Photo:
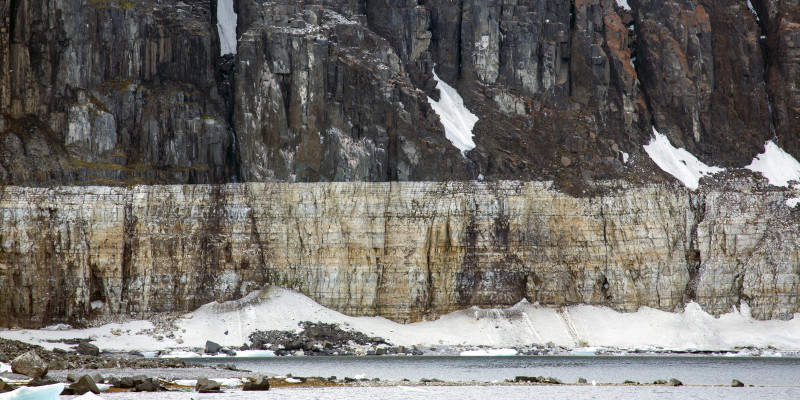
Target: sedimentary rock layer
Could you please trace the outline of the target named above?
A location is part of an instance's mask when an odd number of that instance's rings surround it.
[[[642,305],[673,311],[694,300],[711,313],[723,313],[745,300],[758,318],[785,318],[800,310],[800,213],[784,204],[787,198],[799,194],[762,188],[748,182],[731,183],[724,189],[705,189],[695,192],[667,185],[606,184],[597,195],[576,198],[554,190],[548,182],[450,183],[263,183],[181,186],[2,188],[0,198],[0,326],[42,326],[57,322],[81,323],[102,315],[145,315],[151,312],[187,312],[208,301],[237,298],[268,283],[302,291],[323,305],[353,315],[380,315],[399,321],[416,321],[471,306],[508,306],[524,299],[549,305],[596,304],[632,312]]]

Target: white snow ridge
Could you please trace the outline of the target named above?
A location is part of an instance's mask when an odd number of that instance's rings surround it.
[[[725,170],[717,167],[711,167],[703,163],[685,149],[673,147],[666,136],[661,134],[653,127],[654,137],[649,144],[643,147],[653,161],[663,170],[682,182],[688,188],[695,190],[699,187],[699,181],[703,176],[716,174]]]
[[[237,37],[236,33],[237,23],[237,15],[234,11],[233,4],[233,0],[218,0],[217,5],[217,26],[221,49],[221,55],[232,54],[236,54],[237,50]]]
[[[800,163],[789,154],[782,150],[773,141],[768,141],[765,145],[765,149],[764,153],[758,155],[746,168],[752,171],[761,173],[764,177],[768,179],[770,184],[776,186],[788,187],[790,181],[800,181]]]
[[[440,79],[434,70],[434,78],[437,83],[436,87],[440,92],[440,100],[437,102],[428,96],[428,101],[440,119],[445,129],[445,133],[448,140],[464,154],[468,151],[476,147],[473,141],[472,129],[479,118],[472,113],[464,106],[462,98],[455,89]]]

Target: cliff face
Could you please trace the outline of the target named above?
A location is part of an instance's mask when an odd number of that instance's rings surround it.
[[[547,305],[599,304],[630,312],[643,305],[676,312],[693,299],[711,313],[724,313],[746,300],[757,318],[786,318],[799,311],[800,223],[797,210],[785,206],[787,193],[760,189],[748,182],[695,193],[671,186],[630,187],[626,184],[606,186],[604,194],[580,199],[559,193],[548,183],[501,182],[495,183],[398,183],[234,184],[219,186],[140,186],[129,189],[102,187],[4,188],[0,202],[0,302],[0,326],[42,326],[56,322],[79,323],[101,315],[146,315],[151,312],[187,312],[209,301],[234,299],[269,282],[297,290],[328,307],[353,315],[382,315],[398,321],[417,321],[473,305],[488,307],[513,305],[524,298]]]
[[[708,164],[744,167],[773,135],[785,150],[800,158],[800,98],[798,92],[798,5],[786,0],[753,0],[753,11],[744,0],[630,0],[631,11],[610,0],[411,0],[397,1],[375,0],[235,0],[237,53],[221,56],[216,1],[137,1],[107,0],[46,2],[9,0],[0,5],[0,182],[15,185],[169,183],[224,183],[240,181],[340,181],[451,180],[483,176],[496,179],[551,179],[570,191],[596,179],[629,178],[633,171],[652,182],[665,178],[641,152],[654,127]],[[457,88],[468,106],[480,119],[474,130],[477,147],[464,157],[444,138],[443,128],[426,98],[438,98],[433,66],[441,79]],[[631,154],[635,168],[623,163],[621,151]]]
[[[798,215],[784,204],[791,192],[767,189],[748,172],[730,172],[730,181],[693,192],[680,188],[642,151],[655,129],[711,166],[747,166],[769,138],[800,159],[800,6],[789,0],[629,0],[630,11],[609,0],[233,0],[235,23],[226,20],[228,0],[66,0],[56,1],[6,0],[0,6],[0,325],[38,326],[57,321],[80,322],[101,314],[186,311],[214,299],[231,299],[270,282],[297,289],[329,307],[352,314],[383,315],[399,321],[414,321],[472,305],[503,306],[525,299],[555,305],[590,302],[629,311],[643,305],[674,311],[692,299],[713,313],[725,312],[744,299],[759,318],[783,318],[798,311]],[[460,92],[466,107],[480,119],[473,130],[476,148],[463,155],[450,143],[428,99],[441,99],[434,74]],[[236,31],[236,41],[220,40],[219,25]]]

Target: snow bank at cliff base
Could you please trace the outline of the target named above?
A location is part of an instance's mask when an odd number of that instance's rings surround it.
[[[543,307],[523,301],[508,309],[484,309],[472,308],[447,314],[434,321],[400,324],[381,317],[351,317],[324,307],[300,293],[274,286],[268,286],[241,299],[222,303],[210,303],[176,321],[178,329],[173,332],[174,337],[154,339],[150,334],[136,334],[134,329],[121,335],[119,327],[111,329],[107,326],[83,330],[57,331],[32,330],[2,331],[0,337],[21,340],[42,345],[49,348],[63,345],[46,342],[54,334],[70,338],[92,337],[101,349],[123,351],[147,349],[152,350],[202,348],[209,339],[223,346],[237,347],[249,342],[248,335],[257,330],[299,330],[298,323],[305,321],[332,323],[372,336],[380,336],[395,345],[456,346],[488,346],[494,348],[514,348],[551,343],[568,349],[591,347],[627,350],[710,351],[728,351],[743,347],[770,348],[782,351],[800,351],[800,314],[788,321],[762,321],[753,319],[746,304],[719,317],[708,315],[697,303],[688,303],[682,313],[671,313],[644,307],[633,313],[621,313],[608,308],[583,305],[560,308]],[[129,322],[140,327],[149,323],[142,321]]]

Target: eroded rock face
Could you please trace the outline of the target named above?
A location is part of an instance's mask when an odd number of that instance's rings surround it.
[[[89,182],[118,184],[128,182],[228,182],[234,174],[233,137],[228,122],[226,104],[218,89],[219,44],[209,2],[101,1],[46,2],[14,0],[3,3],[0,46],[0,109],[3,119],[0,147],[0,182],[33,183],[37,184]]]
[[[693,299],[711,313],[724,313],[745,300],[758,318],[785,318],[800,310],[797,298],[800,229],[797,212],[784,204],[790,193],[760,189],[747,182],[693,193],[673,186],[611,186],[601,195],[578,198],[559,193],[548,183],[505,182],[488,184],[466,183],[394,183],[236,184],[221,186],[141,186],[129,189],[95,187],[46,189],[5,187],[0,202],[1,239],[0,272],[2,325],[40,326],[62,321],[78,323],[103,313],[137,315],[163,311],[187,312],[209,301],[234,299],[270,283],[301,291],[325,306],[353,315],[382,315],[398,321],[414,321],[471,306],[492,307],[513,305],[524,298],[547,305],[596,304],[631,312],[643,305],[674,312]],[[103,300],[103,310],[91,310],[90,301]]]
[[[797,5],[788,1],[754,0],[754,13],[740,0],[629,0],[633,10],[624,10],[612,0],[369,0],[237,0],[237,56],[220,56],[215,2],[190,0],[84,2],[71,0],[56,3],[10,0],[0,7],[0,183],[38,186],[45,184],[222,183],[241,181],[441,181],[483,177],[497,179],[554,180],[562,190],[579,193],[594,180],[630,178],[632,171],[647,181],[664,180],[642,151],[654,127],[710,165],[742,167],[774,136],[788,152],[800,157],[797,43]],[[426,100],[438,98],[433,71],[443,80],[458,89],[468,108],[481,119],[474,128],[476,148],[463,157],[444,137],[440,121]],[[622,151],[641,161],[636,166],[624,165]]]

